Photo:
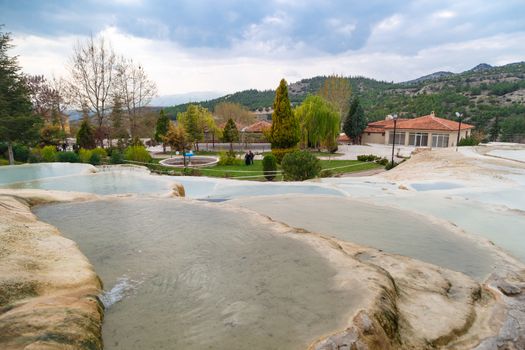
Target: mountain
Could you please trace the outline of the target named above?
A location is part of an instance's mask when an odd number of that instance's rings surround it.
[[[479,64],[473,68],[468,71],[471,72],[479,72],[487,70],[491,70],[489,69],[494,68],[490,65],[485,63],[480,63],[482,64]]]
[[[426,81],[431,80],[436,80],[453,75],[454,75],[454,73],[447,71],[437,71],[439,72],[432,73],[413,80],[407,81],[403,84],[415,84]]]
[[[221,92],[207,91],[202,91],[200,92],[193,92],[178,94],[157,96],[151,101],[151,105],[160,107],[177,105],[196,101],[200,101],[217,98],[225,94]]]
[[[456,111],[464,113],[468,122],[474,124],[478,129],[489,133],[500,122],[506,119],[521,118],[525,119],[525,62],[517,62],[501,66],[493,66],[483,63],[462,73],[438,72],[407,82],[398,83],[388,82],[362,77],[348,77],[352,87],[353,95],[359,97],[366,115],[370,121],[383,119],[387,115],[395,112],[406,117],[413,117],[428,114],[434,110],[438,116],[453,119]],[[243,105],[252,110],[273,105],[274,90],[261,91],[252,89],[243,91],[198,103],[212,111],[216,104],[225,101],[235,102]],[[295,105],[300,104],[308,94],[315,94],[328,77],[318,76],[308,79],[304,79],[289,85],[290,101]],[[177,113],[186,110],[187,103],[166,108],[173,119]]]

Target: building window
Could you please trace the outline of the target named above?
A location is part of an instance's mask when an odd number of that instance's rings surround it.
[[[396,140],[395,144],[400,145],[404,145],[405,141],[405,134],[404,132],[398,133],[396,131]],[[393,142],[393,137],[394,133],[390,131],[389,136],[389,144],[392,144]]]
[[[409,136],[409,145],[419,147],[424,147],[428,146],[428,133],[410,133]]]
[[[448,147],[449,139],[449,134],[433,134],[432,137],[432,147]]]

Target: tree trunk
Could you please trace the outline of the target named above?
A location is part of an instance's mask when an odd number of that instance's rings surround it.
[[[9,163],[10,165],[14,165],[14,161],[13,148],[12,142],[9,141],[8,144],[8,153]]]
[[[164,142],[163,143],[163,152],[165,155],[166,151],[166,146]]]

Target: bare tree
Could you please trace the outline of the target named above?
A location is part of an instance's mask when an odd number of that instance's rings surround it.
[[[116,93],[120,97],[128,118],[131,137],[133,138],[137,136],[139,119],[143,114],[144,107],[148,105],[157,92],[156,84],[148,78],[141,65],[135,64],[132,60],[122,57],[117,64],[117,88]]]
[[[80,42],[75,46],[71,60],[69,70],[70,76],[69,85],[70,95],[75,105],[80,109],[87,108],[94,116],[98,130],[98,136],[100,144],[103,145],[104,131],[111,108],[111,103],[115,80],[116,64],[116,57],[110,45],[106,43],[103,36],[95,40],[92,36],[84,42]]]
[[[323,85],[317,94],[322,97],[330,103],[336,110],[339,114],[342,124],[348,112],[350,105],[350,100],[352,93],[352,91],[349,79],[342,76],[334,75],[327,77]]]
[[[47,80],[43,75],[27,76],[26,80],[34,112],[41,117],[44,122],[49,125],[59,125],[63,133],[68,132],[68,124],[66,110],[69,103],[66,92],[66,84],[64,80],[54,78],[51,80]]]

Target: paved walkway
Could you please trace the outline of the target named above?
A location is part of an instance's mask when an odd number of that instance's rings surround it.
[[[371,154],[389,159],[391,158],[392,147],[391,145],[377,144],[368,144],[366,145],[340,145],[338,149],[337,153],[343,153],[343,155],[334,157],[330,157],[330,159],[347,160],[356,160],[358,155],[366,155]],[[409,157],[412,152],[414,151],[415,147],[401,146],[396,145],[394,149],[395,155],[396,160],[400,160],[404,157]],[[328,159],[328,157],[321,157],[321,159]]]

